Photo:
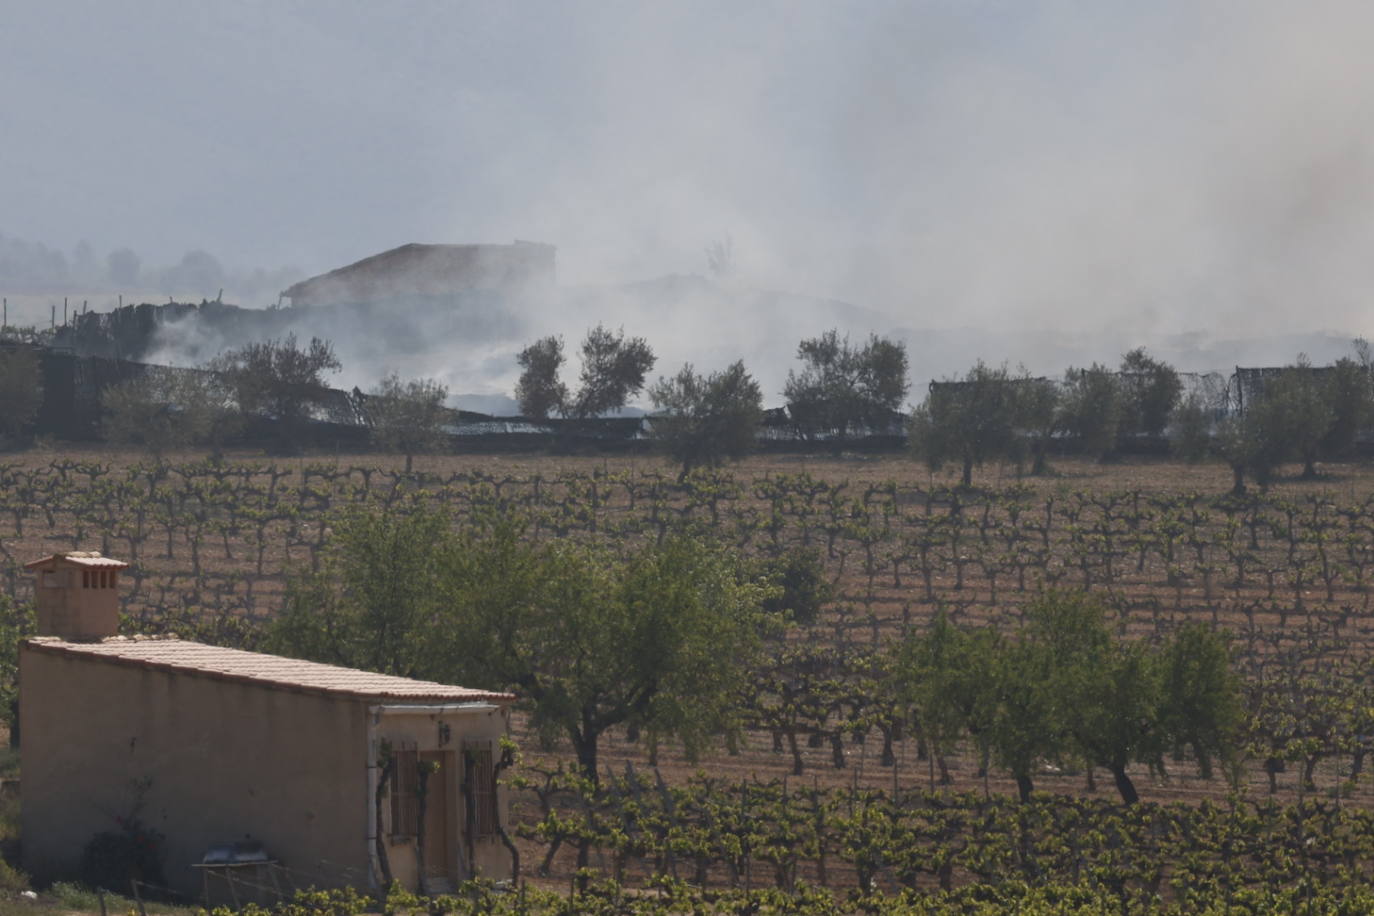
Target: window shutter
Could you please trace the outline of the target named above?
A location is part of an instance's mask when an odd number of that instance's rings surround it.
[[[467,760],[467,773],[470,780],[470,796],[473,805],[472,820],[473,839],[483,839],[497,836],[499,829],[499,813],[494,775],[493,746],[491,740],[465,740],[464,753]]]

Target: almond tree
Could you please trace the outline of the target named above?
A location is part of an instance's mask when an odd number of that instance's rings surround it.
[[[767,590],[742,580],[729,556],[697,540],[675,539],[647,545],[619,560],[564,540],[543,546],[528,543],[508,519],[490,528],[465,532],[453,560],[449,610],[434,637],[439,675],[467,683],[515,690],[531,714],[531,723],[546,736],[567,736],[587,779],[598,781],[598,743],[607,729],[619,725],[636,728],[652,740],[674,736],[694,755],[711,735],[736,731],[741,725],[737,704],[760,644],[760,603]]]

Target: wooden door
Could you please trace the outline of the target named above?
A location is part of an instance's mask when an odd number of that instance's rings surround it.
[[[425,812],[424,840],[425,846],[425,876],[429,878],[443,878],[452,877],[451,870],[453,843],[451,836],[456,820],[453,815],[449,784],[453,774],[453,753],[445,751],[427,751],[419,754],[420,761],[438,763],[437,769],[428,776]]]

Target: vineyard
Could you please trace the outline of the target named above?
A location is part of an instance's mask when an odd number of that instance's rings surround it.
[[[1250,891],[1276,894],[1302,881],[1366,889],[1374,857],[1365,762],[1374,745],[1374,624],[1374,481],[1351,469],[1326,484],[1283,484],[1266,493],[1231,496],[1221,470],[1165,465],[1111,468],[1065,461],[1058,476],[963,489],[901,461],[755,460],[732,471],[679,475],[657,462],[631,459],[436,459],[407,474],[394,464],[350,461],[181,460],[163,464],[93,452],[89,457],[29,458],[0,464],[0,589],[23,602],[31,590],[21,564],[57,549],[98,549],[132,563],[121,588],[128,630],[177,632],[212,642],[253,648],[281,604],[289,571],[319,568],[340,507],[425,502],[461,519],[491,507],[520,513],[535,539],[573,538],[622,545],[687,533],[722,541],[739,554],[765,559],[801,555],[817,557],[830,595],[823,611],[773,643],[742,704],[747,738],[694,763],[673,747],[619,732],[601,753],[606,775],[595,785],[573,773],[561,751],[526,734],[516,804],[523,873],[567,886],[579,865],[629,886],[679,882],[732,893],[821,888],[892,894],[993,885],[1088,887],[1124,903],[1166,898],[1188,911]],[[1029,804],[1008,795],[1010,782],[965,733],[937,741],[889,685],[893,646],[939,617],[957,627],[1014,630],[1024,624],[1027,605],[1047,587],[1089,589],[1107,605],[1116,635],[1146,645],[1161,645],[1188,623],[1227,630],[1245,701],[1240,754],[1216,769],[1183,748],[1169,760],[1133,768],[1144,801],[1122,806],[1089,767],[1042,768]]]

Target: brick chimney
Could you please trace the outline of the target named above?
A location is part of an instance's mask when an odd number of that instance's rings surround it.
[[[119,609],[117,588],[119,571],[128,568],[128,563],[101,556],[99,552],[72,551],[54,555],[26,564],[25,569],[34,572],[37,616],[37,635],[58,637],[70,641],[94,641],[116,635],[118,631]]]

